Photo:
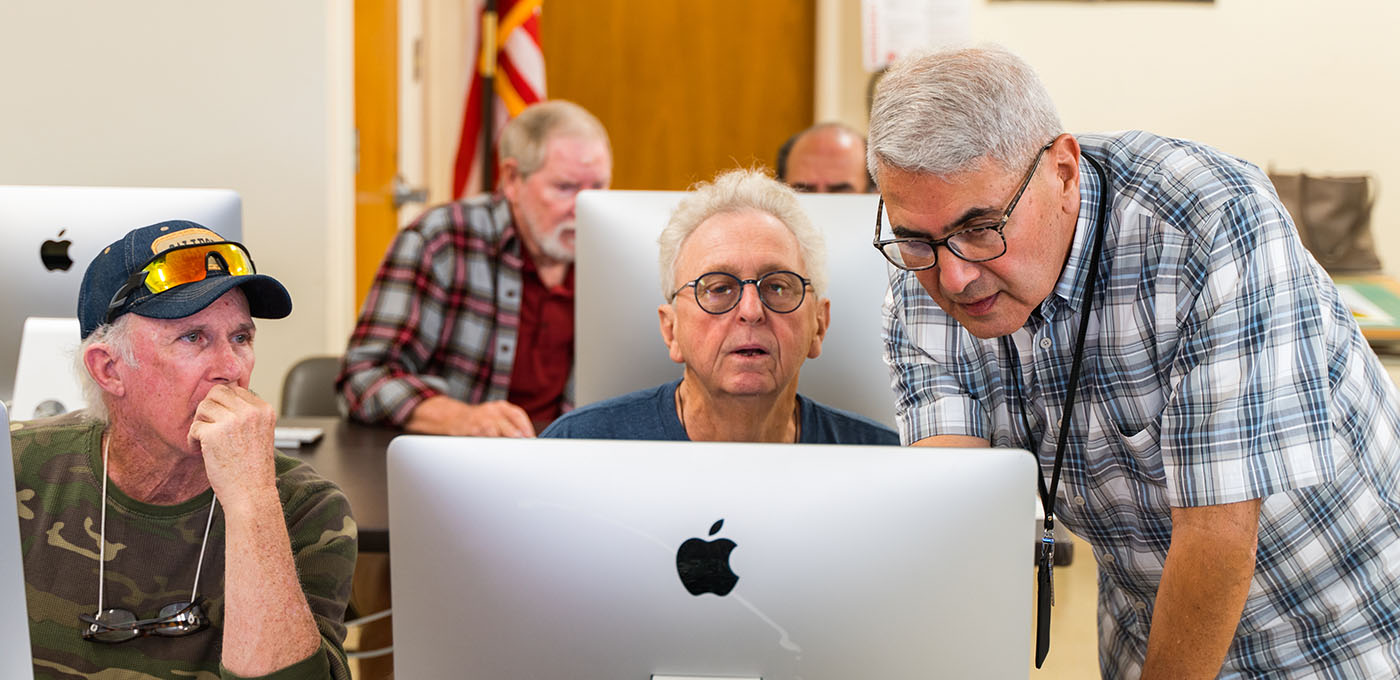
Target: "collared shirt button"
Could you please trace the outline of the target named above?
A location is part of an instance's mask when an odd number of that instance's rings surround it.
[[[1052,346],[1053,343],[1051,339],[1047,337],[1041,339],[1039,343],[1041,348],[1048,349]]]
[[[1102,561],[1107,564],[1113,563],[1114,559],[1113,555],[1106,552],[1102,554]]]
[[[1139,600],[1134,603],[1134,607],[1140,611],[1144,610],[1148,607],[1144,601]]]
[[[1073,499],[1074,504],[1081,507],[1085,505],[1085,499],[1080,495],[1076,495]]]

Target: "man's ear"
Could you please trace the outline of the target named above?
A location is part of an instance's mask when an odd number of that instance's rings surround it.
[[[1059,184],[1059,197],[1064,210],[1077,215],[1079,206],[1080,158],[1081,149],[1073,135],[1066,133],[1056,139],[1053,146],[1046,152],[1053,165],[1056,178]]]
[[[670,304],[663,304],[658,307],[659,328],[662,338],[668,348],[668,353],[671,360],[676,363],[684,363],[684,357],[676,337],[676,330],[677,316],[674,306]]]
[[[518,160],[513,158],[503,158],[500,163],[498,179],[502,194],[513,204],[517,198],[521,177]]]
[[[821,346],[830,323],[830,300],[822,297],[817,314],[817,327],[811,342],[807,356],[810,359],[814,359],[821,355]]]
[[[118,363],[122,361],[110,345],[103,343],[93,343],[83,350],[83,363],[88,373],[100,388],[111,395],[118,397],[125,396],[125,387],[123,379],[117,370]]]

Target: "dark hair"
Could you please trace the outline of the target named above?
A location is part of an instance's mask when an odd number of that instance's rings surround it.
[[[787,162],[792,149],[798,139],[811,128],[807,128],[792,135],[779,147],[776,158],[776,179],[781,182],[786,182]]]

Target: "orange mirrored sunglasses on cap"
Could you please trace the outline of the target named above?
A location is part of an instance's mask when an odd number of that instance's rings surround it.
[[[218,272],[231,276],[243,276],[257,273],[251,257],[241,244],[233,242],[204,243],[174,248],[157,254],[142,267],[136,271],[116,293],[109,304],[104,323],[111,323],[134,294],[143,286],[151,293],[158,294],[178,286],[204,280],[210,272]]]

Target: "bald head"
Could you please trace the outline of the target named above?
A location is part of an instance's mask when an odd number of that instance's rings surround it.
[[[786,157],[779,161],[779,177],[798,191],[817,193],[863,193],[872,189],[865,162],[866,150],[864,138],[850,127],[837,123],[823,123],[803,131],[791,140]]]

